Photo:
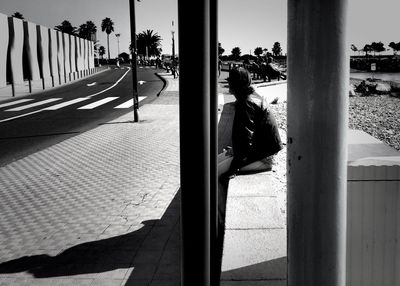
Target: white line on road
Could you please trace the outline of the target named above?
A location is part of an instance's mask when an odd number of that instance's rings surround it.
[[[133,106],[133,99],[131,99],[115,107],[115,109],[122,109],[129,108]],[[146,97],[143,96],[139,96],[138,99],[139,102],[146,98]]]
[[[120,78],[111,86],[107,88],[102,91],[96,93],[88,96],[89,97],[93,97],[97,95],[101,94],[111,89],[117,85],[118,85],[119,82],[122,81],[123,78],[128,74],[131,69],[131,68],[128,67],[128,71],[127,71],[123,74],[121,78]]]
[[[79,102],[90,99],[86,97],[84,98],[79,98],[75,99],[65,102],[52,106],[42,109],[43,110],[57,110],[67,106],[72,105]]]
[[[79,110],[84,109],[93,109],[97,107],[105,104],[111,101],[118,99],[120,97],[107,97],[105,98],[92,103],[79,108],[78,108]]]
[[[105,89],[104,90],[88,96],[88,98],[91,97],[101,94],[111,89],[117,85],[129,72],[131,69],[129,66],[127,71],[118,79],[116,83],[109,87]],[[6,119],[0,120],[0,123],[9,121],[20,118],[24,117],[37,113],[41,112],[45,109],[41,109],[36,111],[12,117]]]
[[[88,87],[93,86],[97,84],[98,83],[95,82],[87,84]]]
[[[18,100],[11,102],[10,102],[3,104],[0,105],[0,108],[6,107],[19,104],[22,103],[34,100],[32,99],[20,99],[22,100]]]
[[[56,101],[63,99],[61,98],[51,98],[49,99],[37,102],[30,104],[15,108],[6,110],[8,112],[16,111],[20,111],[28,109],[34,107],[42,105]]]

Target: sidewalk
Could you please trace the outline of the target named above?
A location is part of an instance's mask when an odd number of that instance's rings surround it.
[[[133,123],[133,112],[29,156],[0,168],[0,285],[179,285],[180,271],[179,193],[179,164],[178,93],[175,81],[167,76],[170,83],[155,101],[140,108],[139,113],[140,123]]]

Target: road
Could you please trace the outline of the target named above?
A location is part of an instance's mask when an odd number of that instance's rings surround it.
[[[121,67],[121,69],[111,69],[73,83],[58,88],[35,94],[6,101],[0,102],[0,167],[62,141],[66,139],[105,123],[131,111],[133,121],[132,74],[129,67]],[[155,74],[156,70],[143,68],[138,70],[138,89],[140,106],[154,100],[163,87],[163,81]]]

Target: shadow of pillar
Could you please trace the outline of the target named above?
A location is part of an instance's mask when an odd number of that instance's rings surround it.
[[[143,221],[141,226],[135,231],[118,236],[79,244],[67,249],[55,256],[51,256],[45,253],[37,255],[27,256],[0,263],[0,274],[6,274],[26,272],[30,274],[35,278],[68,277],[73,276],[81,278],[109,278],[107,272],[121,269],[121,273],[127,272],[128,277],[124,285],[179,285],[180,280],[180,192],[179,190],[159,221],[151,219],[151,214],[147,215],[149,220]]]

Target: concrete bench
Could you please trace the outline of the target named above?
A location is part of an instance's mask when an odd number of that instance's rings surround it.
[[[362,131],[348,130],[348,178],[347,285],[400,285],[400,277],[394,267],[400,263],[400,229],[399,225],[400,217],[400,153],[392,148]],[[223,253],[221,281],[221,286],[238,285],[286,285],[287,256],[286,233],[286,190],[286,183],[278,179],[275,171],[246,175],[239,175],[230,181],[227,200],[225,234]],[[225,104],[219,124],[219,150],[230,144],[232,118],[234,114],[233,104]],[[286,149],[281,155],[280,161],[285,161]]]

